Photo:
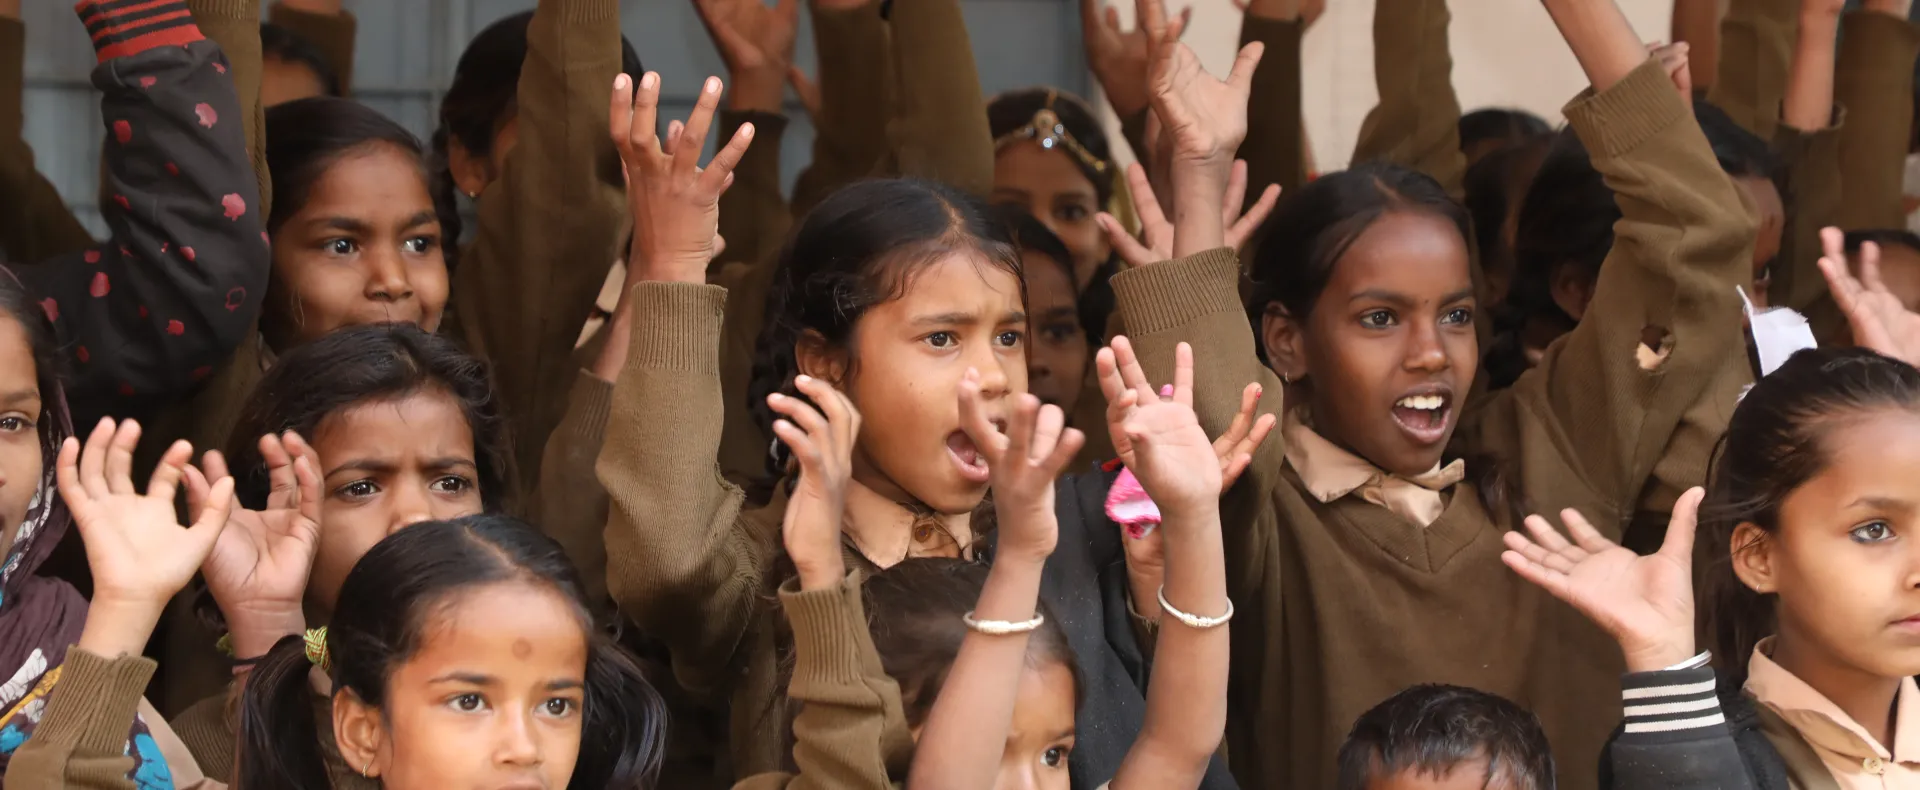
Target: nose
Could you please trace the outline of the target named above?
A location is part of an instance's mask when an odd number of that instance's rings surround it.
[[[364,296],[374,302],[389,303],[404,301],[414,296],[414,290],[410,281],[408,267],[398,250],[384,249],[367,257],[368,261],[367,279]]]
[[[988,344],[976,344],[975,348],[980,349],[969,355],[969,365],[979,371],[982,398],[990,400],[1008,395],[1012,388],[1010,375],[1006,367],[1010,363],[1020,365],[1024,375],[1026,359],[1008,360],[995,353]]]
[[[539,742],[535,735],[531,712],[516,712],[500,716],[500,725],[495,739],[494,758],[498,764],[521,767],[530,767],[538,765],[543,761]]]
[[[1449,362],[1437,327],[1429,323],[1415,323],[1411,331],[1404,364],[1407,370],[1419,372],[1437,372],[1449,368]]]
[[[421,487],[404,485],[397,488],[390,499],[390,519],[389,534],[396,532],[402,528],[434,519],[431,496]]]

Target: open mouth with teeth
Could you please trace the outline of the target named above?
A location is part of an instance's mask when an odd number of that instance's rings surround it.
[[[1394,403],[1392,411],[1396,421],[1403,431],[1420,444],[1433,444],[1445,439],[1451,413],[1451,395],[1445,391],[1404,396]]]
[[[946,445],[950,456],[964,479],[974,483],[985,483],[989,481],[990,470],[987,460],[971,437],[963,430],[956,429],[947,436]],[[1003,433],[1007,430],[1004,419],[997,418],[991,421],[996,431]]]

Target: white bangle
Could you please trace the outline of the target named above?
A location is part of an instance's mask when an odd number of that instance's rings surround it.
[[[1706,650],[1686,661],[1665,668],[1661,671],[1676,671],[1692,669],[1704,666],[1710,662],[1712,655],[1711,650]]]
[[[963,622],[969,629],[986,635],[999,636],[1031,633],[1039,628],[1045,621],[1044,615],[1037,613],[1033,619],[1022,621],[975,620],[973,611],[967,611],[962,618]]]
[[[1215,628],[1225,624],[1234,617],[1234,607],[1230,599],[1227,603],[1226,612],[1218,617],[1205,617],[1184,612],[1176,608],[1169,603],[1165,595],[1164,585],[1157,592],[1158,602],[1163,610],[1190,628],[1203,630]]]

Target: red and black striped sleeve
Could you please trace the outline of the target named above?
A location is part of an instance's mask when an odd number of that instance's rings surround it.
[[[257,186],[243,133],[240,107],[222,50],[203,36],[181,0],[89,0],[76,5],[100,58],[91,80],[102,93],[106,182],[102,211],[112,233],[108,243],[19,270],[54,325],[67,356],[69,397],[77,420],[104,415],[142,417],[188,391],[245,340],[258,313],[271,264]]]

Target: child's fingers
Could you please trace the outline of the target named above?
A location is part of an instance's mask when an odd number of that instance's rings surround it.
[[[1881,250],[1877,243],[1869,241],[1862,244],[1860,255],[1860,283],[1867,292],[1879,294],[1890,292],[1882,278],[1880,266]]]
[[[1213,442],[1217,455],[1223,455],[1243,440],[1253,424],[1253,412],[1260,396],[1259,384],[1250,384],[1244,389],[1241,405],[1225,432]]]
[[[281,436],[267,433],[260,438],[258,448],[268,472],[270,486],[267,507],[271,509],[284,509],[290,506],[296,494],[297,482],[293,467],[293,460]]]
[[[1136,162],[1128,166],[1126,174],[1130,198],[1134,205],[1136,215],[1144,227],[1158,226],[1169,224],[1163,208],[1159,203],[1146,170],[1140,163]]]
[[[1095,218],[1107,236],[1110,244],[1123,261],[1132,269],[1154,263],[1163,258],[1131,235],[1117,219],[1105,212],[1100,212]]]
[[[1129,339],[1123,335],[1117,335],[1110,341],[1109,346],[1113,351],[1115,360],[1122,379],[1128,388],[1136,391],[1140,403],[1152,403],[1159,397],[1157,391],[1149,382],[1140,364]]]
[[[1167,23],[1163,0],[1136,0],[1136,26],[1145,32],[1150,43],[1158,43],[1166,38]]]
[[[206,479],[210,482],[229,476],[228,467],[223,454],[218,450],[209,450],[203,454],[201,467]]]
[[[1660,553],[1690,567],[1698,516],[1698,508],[1705,495],[1704,488],[1694,487],[1685,491],[1674,506],[1669,525]]]
[[[1033,461],[1040,461],[1051,455],[1066,428],[1066,420],[1064,412],[1057,405],[1040,405],[1031,443],[1028,448],[1027,458]],[[1035,397],[1029,394],[1022,394],[1022,399]]]
[[[141,435],[141,428],[136,420],[122,420],[107,448],[104,471],[106,484],[110,492],[116,494],[136,494],[131,477],[133,452]]]
[[[1271,432],[1278,425],[1278,418],[1273,414],[1265,414],[1256,419],[1253,429],[1237,449],[1250,455],[1262,445]]]
[[[844,427],[851,419],[849,414],[850,404],[826,381],[802,375],[795,378],[795,388],[808,396],[824,418],[823,432],[818,435],[818,441],[828,443],[828,447],[836,450],[850,445],[840,439],[844,434]]]
[[[609,115],[609,133],[624,162],[631,164],[635,163],[631,134],[633,110],[633,86],[631,77],[624,73],[616,76],[613,83]]]
[[[1573,548],[1560,538],[1557,531],[1542,516],[1528,516],[1524,523],[1533,540],[1526,542],[1527,548],[1516,544],[1510,537],[1506,545],[1520,552],[1530,560],[1558,573],[1569,573],[1576,564],[1566,551],[1555,548],[1554,544],[1561,544],[1569,551]]]
[[[196,466],[188,465],[184,470],[186,489],[187,512],[190,519],[197,519],[206,506],[211,487],[205,475]]]
[[[770,408],[782,415],[806,432],[822,441],[826,440],[829,429],[827,420],[815,406],[802,399],[774,393],[768,396],[768,404]]]
[[[1106,400],[1111,404],[1127,389],[1119,374],[1112,347],[1103,347],[1095,353],[1096,377]],[[1112,410],[1110,405],[1109,414]]]
[[[1241,215],[1241,210],[1244,205],[1246,184],[1248,180],[1248,165],[1244,159],[1235,159],[1232,165],[1222,208],[1222,215],[1227,226],[1231,227]]]
[[[80,455],[80,443],[75,437],[67,437],[62,443],[56,461],[56,483],[57,489],[78,521],[85,522],[86,512],[89,508],[92,497],[81,481],[82,476],[78,468]]]
[[[1830,287],[1830,291],[1837,307],[1845,314],[1852,315],[1856,311],[1858,295],[1858,285],[1851,275],[1844,260],[1824,256],[1817,262]]]
[[[1538,515],[1530,515],[1523,522],[1534,541],[1548,551],[1557,554],[1572,548],[1572,544],[1555,528],[1543,517]]]
[[[320,474],[311,456],[301,455],[295,459],[294,465],[299,494],[296,499],[297,508],[303,520],[316,526],[320,518],[321,484]]]
[[[1189,26],[1194,8],[1190,5],[1182,9],[1179,15],[1170,21],[1166,34],[1169,39],[1179,40]]]
[[[788,82],[801,102],[809,117],[818,119],[820,112],[820,98],[818,86],[797,66],[789,66],[787,73]]]
[[[735,169],[746,153],[755,135],[754,125],[750,123],[743,123],[725,145],[712,158],[707,168],[701,172],[700,178],[706,188],[717,196],[723,191]]]
[[[1252,78],[1264,53],[1264,43],[1255,40],[1241,48],[1229,73],[1227,84],[1243,95],[1250,92]]]
[[[1193,392],[1194,364],[1192,347],[1185,341],[1176,344],[1175,355],[1175,368],[1172,397],[1174,401],[1190,408],[1193,402]]]
[[[1244,453],[1238,453],[1228,457],[1227,462],[1222,470],[1222,491],[1230,488],[1244,472],[1250,464],[1252,459],[1251,455]]]
[[[633,166],[651,165],[660,151],[660,143],[656,130],[658,110],[660,77],[658,73],[649,71],[641,77],[633,97],[633,111],[629,119],[629,127],[626,131],[629,147],[634,153]]]
[[[1024,463],[1030,461],[1035,443],[1036,428],[1040,403],[1036,397],[1027,392],[1015,396],[1008,418],[1005,449],[1001,456],[988,459],[991,467],[996,468],[1002,463]],[[977,446],[982,442],[981,437],[974,437]]]
[[[799,462],[804,473],[819,474],[822,461],[822,455],[818,446],[806,431],[785,419],[778,419],[773,422],[773,432],[788,448],[793,457]]]
[[[1518,575],[1527,581],[1558,596],[1564,584],[1565,575],[1555,572],[1515,551],[1504,551],[1501,560]]]
[[[722,84],[720,78],[709,76],[703,83],[701,91],[686,122],[686,126],[676,143],[679,147],[673,161],[673,170],[677,179],[691,179],[697,171],[698,153],[702,147],[718,105]]]
[[[1052,477],[1058,477],[1062,470],[1068,467],[1078,455],[1085,442],[1085,434],[1077,429],[1066,428],[1045,458],[1041,460],[1042,467],[1050,472]]]
[[[1590,554],[1598,554],[1618,546],[1600,534],[1584,516],[1576,510],[1569,508],[1562,511],[1562,518],[1575,544],[1581,549]]]
[[[1281,194],[1281,188],[1276,184],[1269,184],[1253,206],[1236,220],[1231,220],[1228,225],[1227,239],[1230,245],[1238,249],[1244,247],[1246,242],[1271,214]]]
[[[170,501],[174,499],[180,481],[191,457],[192,451],[192,444],[185,440],[176,440],[163,455],[153,472],[149,481],[146,496]]]
[[[91,499],[102,499],[110,494],[105,475],[106,457],[116,425],[109,417],[101,421],[87,439],[85,451],[80,453],[78,462],[79,482]]]
[[[202,563],[206,559],[219,535],[227,525],[234,506],[234,478],[228,477],[213,484],[209,497],[207,508],[203,511],[188,530],[189,539],[194,541]]]

